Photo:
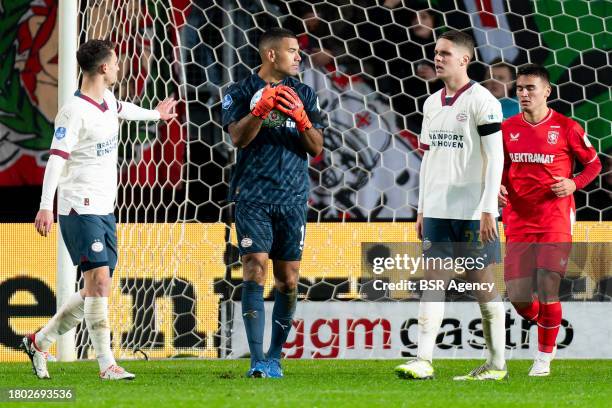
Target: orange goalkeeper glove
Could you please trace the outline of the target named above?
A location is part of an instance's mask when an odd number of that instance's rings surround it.
[[[253,115],[263,120],[265,120],[268,116],[275,105],[278,87],[273,87],[268,83],[263,89],[262,94],[260,98],[251,111]]]
[[[277,95],[277,99],[275,107],[280,111],[290,117],[295,121],[298,131],[302,132],[313,127],[305,111],[303,103],[295,91],[290,87],[282,85],[278,87]]]

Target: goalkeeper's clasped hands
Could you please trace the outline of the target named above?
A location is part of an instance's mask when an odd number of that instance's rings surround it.
[[[313,127],[305,111],[303,103],[297,94],[292,88],[282,85],[276,88],[278,88],[276,104],[277,109],[293,119],[299,132],[302,132]]]
[[[283,85],[273,86],[267,84],[262,93],[261,97],[253,109],[251,113],[263,120],[267,118],[272,109],[276,109],[294,120],[298,131],[303,132],[313,127],[305,111],[303,103],[293,88]]]

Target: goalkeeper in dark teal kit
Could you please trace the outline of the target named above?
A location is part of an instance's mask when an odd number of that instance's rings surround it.
[[[279,378],[283,376],[280,364],[281,349],[290,331],[297,300],[297,288],[300,262],[305,239],[307,202],[309,190],[308,155],[317,156],[324,149],[321,118],[315,91],[295,78],[301,60],[297,38],[288,30],[274,28],[263,33],[259,41],[259,52],[263,62],[259,71],[229,88],[222,101],[223,125],[238,150],[236,163],[233,169],[229,195],[231,200],[236,202],[235,217],[239,248],[243,266],[242,313],[251,355],[251,366],[247,376]],[[263,292],[269,258],[273,260],[275,286],[271,344],[266,357],[263,351],[265,317]]]

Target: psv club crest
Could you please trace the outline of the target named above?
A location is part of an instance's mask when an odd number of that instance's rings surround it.
[[[548,133],[547,140],[549,144],[553,145],[557,143],[559,136],[559,132],[555,130],[549,130]]]
[[[466,113],[462,112],[456,115],[456,120],[460,122],[464,122],[468,119],[468,115]]]

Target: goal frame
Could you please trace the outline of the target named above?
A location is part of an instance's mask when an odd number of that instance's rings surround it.
[[[58,108],[61,108],[74,92],[77,87],[78,76],[76,55],[78,39],[78,2],[74,0],[58,0],[58,23],[59,27],[58,54]],[[56,286],[57,290],[56,301],[57,310],[76,292],[76,268],[72,263],[60,231],[58,216],[57,264]],[[75,361],[77,356],[76,349],[76,327],[57,338],[57,360],[66,362]]]

